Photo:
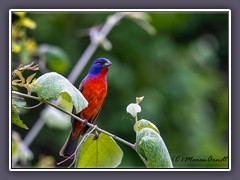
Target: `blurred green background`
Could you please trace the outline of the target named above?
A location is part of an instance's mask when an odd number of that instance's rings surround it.
[[[130,115],[126,113],[126,108],[129,103],[135,102],[135,97],[146,96],[141,104],[142,110],[138,117],[150,120],[157,126],[172,158],[177,157],[189,157],[206,159],[210,156],[220,159],[228,155],[229,134],[228,101],[228,12],[152,12],[148,14],[149,22],[156,30],[155,35],[151,35],[131,19],[123,18],[113,29],[107,38],[112,44],[112,49],[107,52],[104,48],[99,47],[75,83],[77,87],[86,74],[91,64],[96,58],[103,57],[110,59],[112,63],[108,76],[108,94],[96,124],[100,127],[134,144],[135,134],[133,130],[134,120]],[[66,77],[79,59],[90,42],[89,36],[85,36],[86,30],[91,27],[103,24],[111,13],[98,12],[92,13],[63,12],[59,13],[41,12],[28,12],[27,16],[36,23],[37,27],[25,31],[28,38],[33,38],[39,48],[43,44],[48,44],[52,46],[50,54],[57,54],[57,58],[47,61],[46,69],[40,66],[42,74],[49,71],[58,71]],[[49,126],[45,126],[31,144],[30,149],[34,155],[33,159],[28,161],[27,166],[36,167],[43,156],[51,156],[54,162],[58,162],[63,159],[58,154],[68,135],[70,127],[63,130]],[[123,149],[124,155],[120,168],[133,168],[144,167],[143,163],[136,153],[126,145],[118,142],[119,146]],[[228,161],[220,162],[178,162],[173,160],[174,168],[228,168]],[[43,106],[31,111],[22,112],[21,117],[30,129],[25,131],[13,125],[13,130],[18,131],[23,139],[30,130],[42,112]],[[32,52],[31,58],[22,61],[21,55],[13,53],[13,68],[24,62],[30,62],[33,58],[38,64],[38,56]],[[13,23],[19,19],[13,14]],[[34,103],[28,100],[28,104]]]

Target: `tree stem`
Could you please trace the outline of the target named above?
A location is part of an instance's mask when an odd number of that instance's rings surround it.
[[[115,135],[98,127],[96,127],[96,126],[92,124],[87,122],[87,124],[84,120],[73,114],[54,104],[49,101],[40,99],[40,98],[35,96],[29,95],[15,91],[12,91],[12,94],[20,96],[31,99],[39,101],[47,104],[65,113],[66,114],[67,114],[73,118],[83,123],[86,123],[86,125],[92,128],[94,128],[99,132],[106,134],[119,141],[129,146],[134,149],[135,149],[135,145]]]

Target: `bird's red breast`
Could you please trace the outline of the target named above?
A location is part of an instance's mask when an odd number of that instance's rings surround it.
[[[88,102],[89,103],[87,108],[83,109],[78,115],[80,117],[92,123],[94,122],[92,122],[98,114],[101,108],[107,93],[107,83],[105,79],[101,77],[95,77],[87,79],[86,80],[83,87],[82,93]]]

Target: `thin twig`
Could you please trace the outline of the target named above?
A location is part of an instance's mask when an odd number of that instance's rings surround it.
[[[43,100],[35,96],[29,95],[14,91],[12,91],[13,94],[21,96],[27,98],[39,101],[43,101],[42,102],[47,104],[61,111],[79,121],[86,124],[88,126],[92,128],[96,128],[94,127],[96,126],[88,122],[85,122],[85,120],[80,118],[77,116],[69,112],[54,104],[46,100]],[[135,145],[115,135],[98,127],[95,129],[99,132],[106,134],[119,141],[131,147],[131,148],[135,149]]]

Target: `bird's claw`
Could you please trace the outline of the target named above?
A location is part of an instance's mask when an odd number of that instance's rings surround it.
[[[85,126],[89,123],[88,122],[85,118],[83,124],[82,122],[83,126]]]

